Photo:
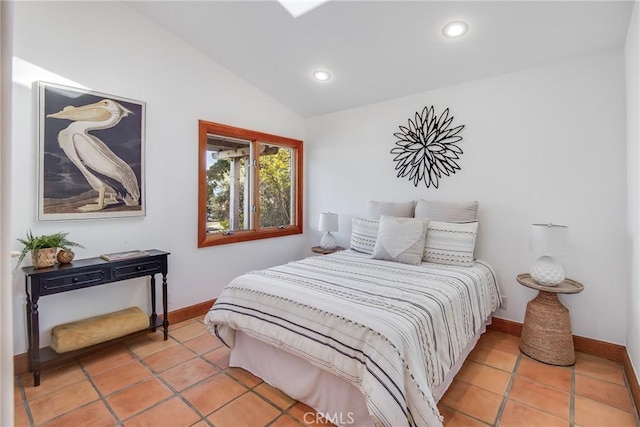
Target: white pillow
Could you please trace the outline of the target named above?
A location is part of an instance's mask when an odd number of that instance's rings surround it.
[[[421,264],[425,245],[425,238],[427,231],[428,220],[424,219],[402,218],[387,216],[381,216],[380,224],[378,235],[373,254],[373,258],[398,262],[416,265]]]
[[[402,217],[409,218],[413,217],[414,205],[415,205],[414,201],[402,202],[391,202],[369,201],[368,206],[368,217],[374,219],[379,219],[383,215],[397,217]]]
[[[429,262],[452,265],[465,266],[473,266],[475,245],[477,234],[478,222],[460,223],[453,223],[432,221],[429,222],[424,251],[423,260]]]
[[[367,254],[372,255],[375,247],[380,221],[376,220],[366,219],[354,217],[352,220],[352,230],[350,244],[350,248],[355,251]]]
[[[477,220],[478,201],[474,201],[465,203],[458,203],[421,200],[419,200],[415,207],[415,218],[427,218],[431,221],[452,222],[468,222]]]

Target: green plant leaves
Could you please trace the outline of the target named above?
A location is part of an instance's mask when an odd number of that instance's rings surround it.
[[[27,239],[16,239],[24,246],[19,256],[16,268],[20,265],[27,253],[45,248],[57,248],[65,250],[70,250],[71,247],[78,247],[85,248],[80,244],[67,239],[68,232],[60,232],[48,235],[34,236],[31,230],[27,229]]]

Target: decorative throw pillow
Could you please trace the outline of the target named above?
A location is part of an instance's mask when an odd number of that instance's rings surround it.
[[[431,221],[428,226],[425,246],[423,260],[429,262],[452,265],[465,266],[473,266],[475,245],[477,234],[478,222],[460,223],[452,223]]]
[[[417,265],[421,263],[423,255],[427,230],[428,220],[424,219],[402,218],[387,216],[381,216],[379,231],[373,254],[373,258]]]
[[[431,221],[450,222],[468,222],[477,220],[478,201],[474,201],[466,203],[443,202],[435,201],[419,200],[416,205],[414,218],[427,218]]]
[[[368,217],[374,219],[379,219],[383,215],[397,217],[402,217],[409,218],[413,217],[414,205],[415,205],[414,201],[402,202],[390,202],[370,201],[368,205]]]
[[[359,252],[372,255],[376,243],[380,221],[376,220],[366,219],[354,217],[352,220],[352,230],[350,244],[350,249]]]

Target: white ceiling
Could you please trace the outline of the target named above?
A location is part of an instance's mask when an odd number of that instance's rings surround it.
[[[633,3],[629,1],[492,1],[334,1],[324,4],[297,18],[293,18],[277,1],[173,1],[133,2],[129,5],[189,43],[296,113],[305,118],[434,89],[571,58],[623,47]],[[443,24],[456,19],[465,20],[471,29],[463,39],[450,40],[443,37],[441,32]],[[317,68],[329,70],[334,78],[326,82],[316,82],[310,74]]]

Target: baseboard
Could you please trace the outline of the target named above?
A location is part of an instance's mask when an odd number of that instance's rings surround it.
[[[574,335],[573,338],[575,350],[581,352],[614,361],[620,363],[624,363],[626,351],[625,347],[620,345],[589,338]],[[518,322],[494,317],[491,324],[488,329],[494,330],[516,336],[521,336],[522,328],[522,324]]]
[[[618,362],[619,363],[624,363],[625,356],[627,352],[626,347],[621,345],[606,342],[598,340],[574,335],[574,346],[575,350],[581,352]]]
[[[584,353],[614,361],[622,364],[627,378],[636,408],[640,411],[640,384],[632,365],[627,348],[623,346],[594,339],[574,335],[573,338],[575,350]],[[518,322],[494,317],[491,324],[488,329],[506,333],[512,335],[521,336],[522,328],[522,324]]]
[[[195,305],[182,308],[168,313],[168,319],[170,324],[174,324],[198,316],[206,314],[216,300],[215,299],[207,301]],[[29,368],[28,353],[22,353],[20,354],[14,355],[14,375],[17,375],[29,372]],[[99,349],[104,351],[104,348]]]
[[[168,319],[171,325],[201,315],[205,315],[214,303],[215,299],[207,301],[198,304],[182,308],[168,313]]]
[[[522,324],[520,323],[504,319],[493,317],[491,324],[487,326],[487,330],[488,329],[506,333],[510,335],[521,336],[522,328]]]
[[[28,353],[22,353],[20,354],[14,355],[14,375],[17,375],[29,372],[29,364]]]
[[[623,363],[625,371],[632,395],[634,401],[636,406],[636,408],[640,413],[640,385],[639,380],[634,369],[629,355],[626,350],[624,353],[624,359]]]

